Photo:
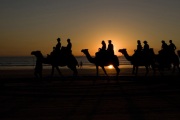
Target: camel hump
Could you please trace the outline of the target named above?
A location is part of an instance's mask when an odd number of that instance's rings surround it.
[[[108,64],[113,64],[117,66],[119,66],[119,61],[117,56],[115,55],[113,55],[107,51],[102,51],[104,52],[100,51],[102,52],[96,52],[96,56],[97,60],[101,63]]]
[[[101,50],[98,52],[96,52],[96,57],[113,57],[115,55],[110,52],[106,50]]]

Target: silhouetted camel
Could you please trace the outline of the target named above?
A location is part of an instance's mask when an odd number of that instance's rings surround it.
[[[86,56],[89,62],[95,64],[96,68],[96,75],[98,76],[99,73],[98,70],[99,65],[103,70],[106,76],[107,75],[108,76],[106,71],[104,67],[105,66],[113,65],[113,66],[116,70],[117,74],[116,72],[116,76],[118,76],[120,71],[119,67],[118,69],[119,63],[119,61],[117,56],[113,55],[113,58],[111,57],[110,56],[105,58],[96,56],[94,57],[92,57],[89,53],[88,49],[82,49],[81,52],[83,52]]]
[[[42,63],[43,61],[43,57],[41,53],[39,52],[41,51],[36,51],[36,54],[34,54],[34,52],[30,53],[35,55],[37,59],[36,58],[36,63],[34,71],[34,74],[36,78],[42,78],[42,71],[43,67]]]
[[[138,72],[138,67],[141,66],[145,66],[146,70],[146,76],[149,72],[149,68],[150,66],[152,67],[154,72],[155,72],[154,66],[155,66],[154,60],[152,56],[151,57],[152,53],[151,54],[152,50],[152,48],[150,51],[148,56],[144,55],[143,54],[144,53],[141,53],[142,55],[140,57],[135,55],[129,56],[129,54],[128,54],[126,49],[119,49],[119,53],[120,51],[125,57],[128,61],[130,61],[133,66],[133,69],[132,74],[134,74],[134,71],[136,76]]]
[[[176,68],[176,66],[180,73],[179,61],[179,59],[178,55],[174,54],[176,53],[171,53],[171,54],[168,52],[163,53],[160,51],[159,50],[159,54],[155,55],[156,57],[155,58],[159,66],[160,71],[161,70],[164,70],[166,68],[170,69],[172,65],[173,69],[172,73],[173,72],[174,72]]]
[[[73,75],[76,76],[78,73],[76,67],[78,64],[77,60],[76,59],[72,54],[70,55],[71,54],[64,55],[60,55],[60,57],[50,57],[52,56],[46,57],[48,58],[43,57],[42,53],[39,51],[40,52],[36,51],[32,51],[31,54],[32,55],[36,55],[34,56],[38,59],[42,59],[42,63],[46,64],[50,64],[52,67],[51,75],[52,77],[54,73],[54,69],[55,67],[61,76],[61,73],[58,66],[62,66],[60,67],[66,66],[72,70],[73,71]]]

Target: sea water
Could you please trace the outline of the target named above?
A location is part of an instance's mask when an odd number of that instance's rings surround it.
[[[35,56],[22,56],[24,57],[16,56],[10,56],[6,57],[0,57],[0,70],[7,69],[33,69],[35,65],[36,61],[36,60]],[[78,63],[82,62],[83,64],[82,68],[87,69],[94,69],[95,67],[95,65],[91,63],[87,60],[86,56],[75,56],[76,60],[77,58]],[[131,66],[130,62],[126,60],[124,56],[118,56],[119,62],[120,62],[120,66],[121,68],[124,67],[129,67]],[[47,64],[43,64],[44,68],[51,68],[51,66]],[[66,66],[62,68],[67,68]]]

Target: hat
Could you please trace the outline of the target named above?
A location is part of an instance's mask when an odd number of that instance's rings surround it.
[[[146,39],[143,43],[147,43]]]

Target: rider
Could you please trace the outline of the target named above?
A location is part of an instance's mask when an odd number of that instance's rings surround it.
[[[109,42],[107,50],[110,54],[110,55],[114,55],[114,47],[111,40],[108,40],[108,44]]]
[[[68,43],[66,49],[68,54],[71,54],[72,52],[71,47],[72,49],[72,44],[69,38],[68,37],[67,42]]]
[[[137,40],[137,50],[135,51],[140,52],[142,51],[142,47],[141,42],[140,40]]]
[[[149,49],[149,46],[146,40],[143,42],[144,44],[143,52],[148,53]]]
[[[145,57],[146,59],[149,55],[149,46],[146,40],[142,43],[144,43],[143,52],[144,59]]]
[[[102,46],[101,50],[104,51],[106,50],[106,44],[104,40],[103,40],[101,44],[102,44]]]
[[[57,38],[57,43],[55,47],[53,47],[53,51],[49,54],[51,55],[47,54],[48,57],[54,57],[59,55],[61,47],[60,38]]]
[[[135,50],[135,54],[133,55],[137,56],[140,56],[142,52],[142,48],[141,41],[139,40],[137,40],[137,49]]]
[[[56,53],[60,53],[61,45],[60,40],[62,39],[58,38],[57,39],[57,43],[55,49]]]
[[[174,43],[172,43],[172,40],[169,40],[170,45],[169,43],[169,49],[170,53],[175,53],[176,47]]]
[[[102,40],[101,45],[102,43],[102,47],[100,49],[99,47],[99,52],[96,53],[96,56],[103,57],[105,56],[106,52],[106,44],[104,40]]]
[[[162,42],[161,51],[164,55],[165,52],[165,55],[168,51],[168,46],[164,40],[160,41]]]

